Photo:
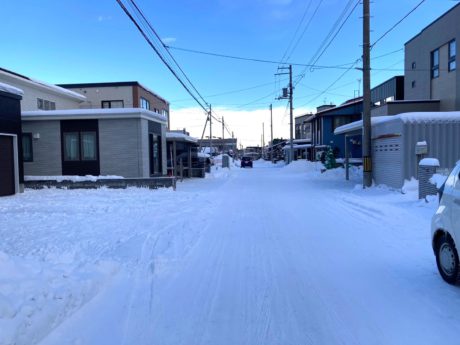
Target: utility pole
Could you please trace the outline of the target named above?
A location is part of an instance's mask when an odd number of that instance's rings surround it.
[[[289,162],[293,161],[293,151],[294,153],[293,146],[293,121],[294,123],[293,116],[293,94],[292,71],[292,65],[289,65],[289,67],[278,67],[278,69],[287,69],[290,71],[287,73],[277,73],[277,75],[285,74],[289,74],[289,84],[288,89],[283,89],[283,96],[277,98],[280,99],[289,99],[290,109],[290,151],[289,149],[290,157]]]
[[[290,162],[294,161],[294,157],[293,152],[294,154],[293,145],[293,98],[293,94],[292,73],[292,65],[289,65],[289,89],[290,89],[289,93],[290,113]]]
[[[274,152],[273,143],[273,121],[272,108],[272,104],[270,104],[270,113],[271,129],[271,143],[270,141],[271,149],[271,155],[270,159],[273,163],[273,150]]]
[[[209,105],[209,115],[210,131],[209,141],[210,147],[210,156],[212,156],[212,107],[213,106]]]
[[[371,117],[370,110],[371,100],[370,77],[370,0],[363,0],[363,139],[362,144],[363,168],[363,188],[370,187],[372,184],[372,167],[371,126]]]
[[[262,122],[262,157],[264,157],[265,149],[265,135],[264,126],[264,122]]]
[[[224,131],[225,127],[224,117],[222,117],[222,139],[224,139],[225,133]]]

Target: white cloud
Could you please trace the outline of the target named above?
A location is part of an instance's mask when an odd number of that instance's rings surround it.
[[[162,42],[165,44],[170,44],[176,42],[177,39],[174,37],[164,37],[166,38],[162,38]]]
[[[234,110],[223,108],[213,108],[218,117],[224,117],[230,131],[234,131],[235,137],[238,138],[238,145],[248,146],[261,144],[262,126],[263,121],[265,125],[265,141],[267,144],[270,139],[270,112],[268,107],[263,109],[249,110]],[[181,129],[186,128],[192,136],[201,137],[206,119],[204,111],[200,108],[192,107],[194,108],[171,109],[171,129]],[[273,126],[274,138],[289,138],[289,114],[286,110],[285,106],[273,107]],[[222,137],[222,125],[213,121],[213,136]],[[312,109],[295,109],[294,117],[307,113],[311,113]],[[205,136],[209,136],[209,125],[206,130]],[[230,136],[225,130],[225,138]]]
[[[99,15],[97,19],[100,22],[110,20],[113,18],[111,16],[107,16]]]

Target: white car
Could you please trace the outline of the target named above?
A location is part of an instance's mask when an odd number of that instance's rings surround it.
[[[443,279],[450,284],[455,284],[460,282],[460,271],[459,256],[457,248],[460,244],[460,160],[456,165],[439,191],[439,205],[435,214],[432,219],[432,244],[439,272]]]

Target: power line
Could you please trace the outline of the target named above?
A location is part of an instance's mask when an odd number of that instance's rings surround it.
[[[371,46],[372,49],[379,41],[380,41],[392,31],[416,10],[427,0],[422,0],[411,10],[402,18],[391,27],[374,42]]]
[[[342,29],[353,13],[355,9],[356,9],[360,2],[358,0],[355,5],[352,9],[348,15],[337,30],[333,36],[326,45],[321,52],[312,63],[313,65],[317,63],[319,60],[324,54],[335,39],[338,35]],[[350,3],[348,4],[351,4],[351,0]]]
[[[302,25],[307,13],[310,8],[313,1],[314,0],[310,0],[308,4],[305,9],[301,19],[289,44],[281,59],[281,61],[283,61],[291,47],[292,44],[299,30]],[[290,57],[286,58],[289,59],[289,58]]]
[[[130,0],[130,1],[147,25],[151,30],[165,49],[169,56],[171,57],[175,64],[179,69],[189,83],[198,95],[205,104],[208,105],[207,103],[195,86],[193,84],[186,74],[180,66],[174,57],[169,51],[166,47],[166,46],[156,31],[142,12],[137,5],[134,0]]]
[[[184,82],[173,69],[160,52],[149,37],[129,11],[126,7],[121,0],[116,0],[125,13],[133,23],[142,35],[147,42],[155,52],[165,65],[179,82],[184,88],[200,106],[207,113],[207,109],[185,84]],[[208,104],[205,102],[206,106]]]
[[[232,59],[247,61],[263,63],[280,65],[285,64],[290,64],[294,66],[307,67],[318,69],[346,69],[347,67],[340,65],[316,65],[300,63],[290,62],[286,62],[282,63],[281,61],[263,59],[243,57],[239,56],[209,52],[198,50],[185,48],[174,46],[165,46],[169,49],[173,49],[186,52],[217,57]]]

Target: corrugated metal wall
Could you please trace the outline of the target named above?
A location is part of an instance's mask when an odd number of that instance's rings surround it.
[[[438,158],[441,168],[446,168],[451,169],[460,158],[460,122],[446,121],[433,122],[409,123],[404,123],[404,144],[406,148],[405,152],[404,169],[404,178],[407,179],[417,176],[417,172],[418,158],[415,153],[415,147],[417,142],[426,141],[428,145],[428,154],[423,157]]]
[[[390,187],[397,188],[402,188],[404,180],[403,164],[404,146],[402,136],[395,136],[388,138],[382,138],[374,139],[372,143],[373,155],[373,170],[374,180],[376,184],[384,184]]]

